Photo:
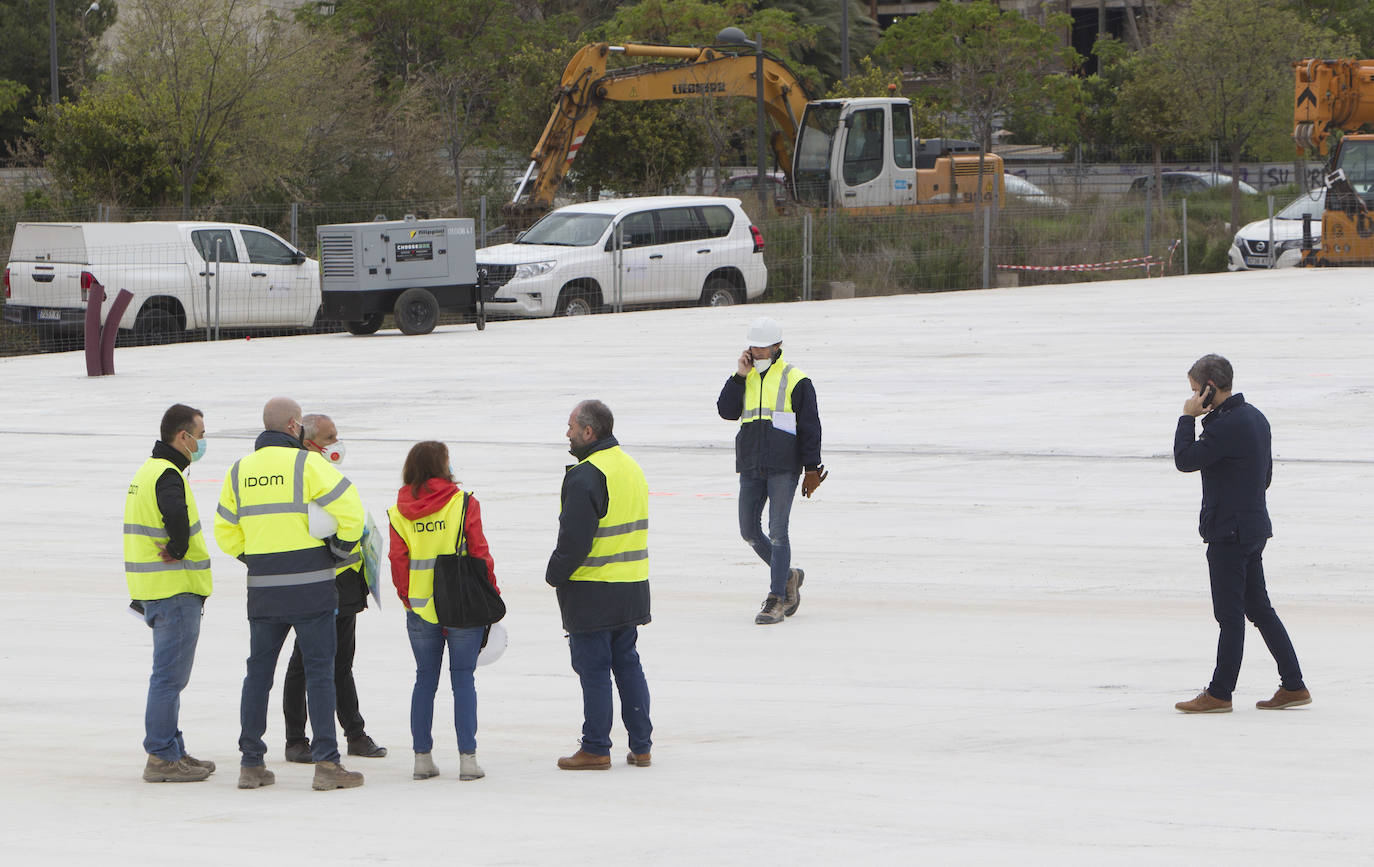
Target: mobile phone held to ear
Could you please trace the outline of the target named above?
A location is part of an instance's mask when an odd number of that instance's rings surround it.
[[[1209,384],[1202,389],[1200,406],[1205,409],[1210,408],[1217,392],[1213,385]]]

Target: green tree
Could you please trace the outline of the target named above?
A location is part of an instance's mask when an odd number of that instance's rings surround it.
[[[1194,0],[1173,10],[1146,53],[1141,75],[1150,75],[1169,103],[1165,114],[1183,138],[1197,142],[1217,141],[1231,158],[1233,178],[1231,212],[1233,226],[1240,224],[1239,162],[1247,155],[1274,156],[1291,146],[1294,77],[1290,62],[1305,57],[1347,57],[1356,47],[1352,38],[1315,24],[1293,11],[1261,0]]]
[[[8,80],[25,88],[7,109],[0,98],[0,152],[6,142],[13,146],[25,133],[25,118],[32,117],[39,105],[50,102],[51,89],[49,55],[50,22],[46,0],[0,0],[0,30],[5,44],[0,53],[0,80]],[[83,16],[90,5],[90,0],[56,0],[56,16],[58,52],[58,82],[60,97],[69,99],[74,93],[81,67],[85,66],[88,78],[93,77],[93,66],[90,61],[96,41],[115,20],[119,10],[116,0],[101,2],[99,10]]]
[[[851,76],[855,74],[861,59],[869,55],[879,42],[880,32],[877,22],[868,16],[869,4],[863,0],[758,0],[759,9],[775,9],[789,14],[800,26],[813,32],[815,37],[807,44],[799,44],[792,47],[791,56],[799,65],[816,69],[823,83],[829,86],[840,80],[842,75],[841,3],[847,3],[849,8],[849,47]]]
[[[1355,39],[1357,44],[1355,51],[1362,58],[1374,57],[1374,4],[1364,0],[1287,0],[1285,5],[1301,16],[1319,26]]]
[[[1003,11],[987,0],[964,3],[942,0],[936,9],[897,21],[885,31],[873,55],[881,63],[908,68],[922,81],[935,106],[964,118],[985,150],[992,147],[992,134],[1000,118],[1050,109],[1068,91],[1059,80],[1079,62],[1074,50],[1061,44],[1061,34],[1071,20],[1064,14],[1047,15],[1043,24],[1011,11]]]

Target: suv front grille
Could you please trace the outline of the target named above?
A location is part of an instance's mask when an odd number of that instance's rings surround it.
[[[503,286],[513,278],[516,266],[512,265],[505,265],[477,263],[478,284],[484,300],[493,300],[496,291]]]

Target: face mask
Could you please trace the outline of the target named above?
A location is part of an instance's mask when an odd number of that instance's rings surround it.
[[[450,462],[447,468],[447,472],[450,479],[455,478],[454,470]]]
[[[203,437],[196,440],[196,448],[190,456],[189,461],[195,462],[201,459],[205,455],[207,448],[207,439]]]
[[[322,454],[331,464],[338,465],[343,463],[346,453],[346,446],[341,442],[336,442],[329,446],[319,447]],[[318,444],[311,443],[313,446]]]
[[[770,359],[754,360],[754,369],[762,376],[771,366],[774,360]]]

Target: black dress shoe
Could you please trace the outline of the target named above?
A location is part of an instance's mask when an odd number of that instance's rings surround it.
[[[387,749],[375,743],[370,736],[363,734],[355,738],[348,738],[347,751],[348,755],[372,758],[379,758],[387,755]]]
[[[287,744],[285,748],[285,758],[288,762],[301,763],[313,763],[312,751],[309,741],[295,741]]]

